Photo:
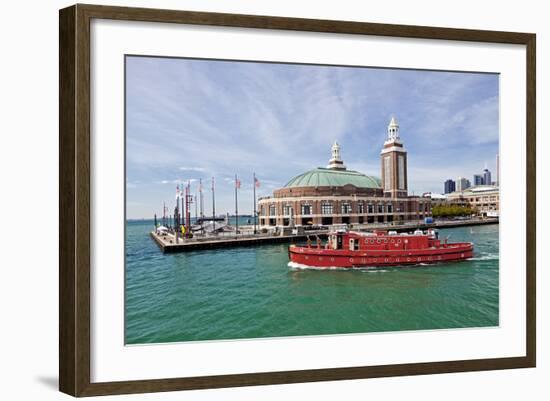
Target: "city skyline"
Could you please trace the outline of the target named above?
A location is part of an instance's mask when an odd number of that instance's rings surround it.
[[[171,214],[175,205],[176,185],[191,181],[191,192],[195,194],[199,179],[203,179],[205,215],[211,214],[210,177],[216,177],[216,211],[221,214],[234,212],[234,175],[238,175],[242,184],[239,195],[239,210],[243,215],[252,213],[253,171],[260,180],[257,196],[266,196],[302,172],[328,163],[332,143],[336,140],[342,145],[342,157],[349,169],[380,177],[379,153],[385,138],[387,125],[392,115],[396,117],[401,127],[401,137],[409,153],[409,193],[442,192],[442,183],[448,178],[477,175],[490,157],[498,152],[498,75],[348,67],[341,67],[140,57],[126,57],[127,218],[151,218],[154,213],[161,216],[163,201]]]
[[[487,185],[494,185],[498,186],[498,173],[499,172],[495,171],[495,175],[491,175],[494,173],[487,167],[487,163],[485,163],[485,167],[481,173],[475,173],[472,180],[470,180],[466,177],[462,176],[452,177],[448,177],[442,184],[444,189],[442,194],[446,194],[449,193],[449,186],[451,180],[452,182],[452,186],[456,185],[457,182],[461,179],[466,179],[468,182],[468,186]],[[495,162],[496,167],[494,168],[498,169],[498,161]]]

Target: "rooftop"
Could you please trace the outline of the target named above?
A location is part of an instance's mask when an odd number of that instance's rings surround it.
[[[318,168],[308,171],[293,178],[285,185],[285,188],[304,187],[340,186],[351,185],[360,188],[381,188],[381,182],[379,178],[372,176],[368,176],[359,172],[351,170],[340,170],[318,167]]]
[[[498,186],[488,185],[479,185],[477,186],[468,187],[462,191],[458,191],[448,194],[450,197],[464,195],[480,194],[493,192],[497,192],[499,191],[499,187]]]

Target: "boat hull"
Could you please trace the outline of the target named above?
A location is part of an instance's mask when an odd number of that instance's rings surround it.
[[[293,246],[289,247],[289,257],[290,261],[305,266],[333,268],[335,267],[342,268],[379,267],[428,264],[465,260],[473,257],[473,244],[469,243],[456,243],[451,246],[443,248],[433,249],[424,249],[401,251],[386,250],[372,251],[326,250],[321,248]]]

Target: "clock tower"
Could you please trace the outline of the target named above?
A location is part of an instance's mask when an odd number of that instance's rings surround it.
[[[385,195],[392,197],[406,197],[408,194],[407,171],[407,153],[401,140],[399,133],[399,126],[395,118],[392,117],[387,129],[387,137],[381,152],[381,169],[382,187]]]

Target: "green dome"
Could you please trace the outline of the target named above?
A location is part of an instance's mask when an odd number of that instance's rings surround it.
[[[359,172],[350,170],[340,170],[325,168],[316,168],[316,169],[308,171],[291,179],[285,186],[285,188],[302,187],[309,187],[338,186],[353,185],[359,188],[381,188],[381,182],[379,178],[365,175]]]

